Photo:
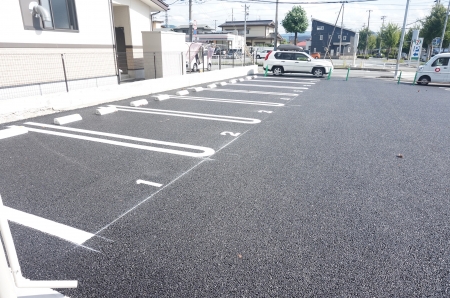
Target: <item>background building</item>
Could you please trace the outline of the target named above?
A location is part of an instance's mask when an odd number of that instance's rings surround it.
[[[329,42],[330,43],[329,54],[332,56],[338,56],[339,50],[339,46],[341,43],[341,55],[347,56],[352,55],[356,49],[353,46],[356,32],[345,28],[343,28],[342,33],[342,42],[341,39],[341,27],[337,26],[335,28],[334,24],[329,23],[312,18],[311,44],[310,49],[313,52],[319,52],[322,56],[322,58],[325,53]]]

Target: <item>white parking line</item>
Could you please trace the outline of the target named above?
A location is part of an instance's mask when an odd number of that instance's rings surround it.
[[[138,145],[138,144],[115,141],[106,139],[96,138],[80,135],[64,133],[54,131],[37,129],[28,127],[28,130],[34,132],[71,138],[84,140],[114,145],[131,148],[179,155],[193,157],[206,157],[216,153],[212,148],[169,142],[162,141],[128,136],[95,131],[64,127],[55,126],[31,122],[28,122],[24,124],[54,129],[64,130],[82,133],[129,140],[148,143],[194,150],[201,151],[200,153],[155,147],[151,146]]]
[[[316,84],[315,82],[307,81],[301,82],[303,81],[284,81],[270,80],[271,84],[272,82],[276,83],[280,83],[295,84]],[[269,81],[267,80],[262,80],[256,79],[252,81],[254,82],[258,82]]]
[[[239,84],[235,84],[232,86],[245,86],[260,87],[271,88],[288,89],[307,89],[309,88],[303,87],[291,87],[275,85],[267,85],[249,84],[241,84],[237,83]]]
[[[304,81],[315,82],[319,82],[322,80],[318,79],[311,79],[299,77],[298,78],[292,77],[258,77],[258,79],[270,81],[273,79],[279,79],[285,81]]]
[[[210,98],[195,97],[181,96],[171,96],[171,98],[180,99],[190,100],[205,101],[216,102],[227,103],[244,104],[251,105],[272,106],[284,106],[284,104],[280,103],[263,102],[259,101],[255,101],[235,100],[230,99]]]
[[[163,186],[163,184],[147,181],[139,179],[139,180],[136,181],[136,184],[142,184],[158,187],[158,188],[162,186]]]
[[[284,93],[274,92],[256,91],[240,89],[210,89],[212,90],[207,90],[210,91],[226,92],[243,93],[260,94],[273,95],[292,96],[294,97],[299,95],[300,94],[292,93]],[[234,86],[236,85],[235,83]]]
[[[152,114],[165,115],[179,117],[193,118],[198,119],[218,121],[231,122],[249,124],[256,124],[261,122],[261,120],[252,118],[246,118],[230,116],[226,116],[211,114],[207,114],[188,112],[183,112],[171,110],[150,109],[144,108],[132,108],[124,106],[114,106],[120,111]]]
[[[18,224],[61,238],[62,239],[80,245],[82,244],[94,236],[94,234],[90,233],[65,225],[40,217],[27,213],[11,208],[4,206],[4,214],[6,214],[7,219]]]

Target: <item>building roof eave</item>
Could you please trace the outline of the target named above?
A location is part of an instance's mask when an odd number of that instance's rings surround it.
[[[164,2],[165,1],[159,0],[140,0],[140,1],[149,6],[153,8],[154,7],[156,6],[160,8],[159,12],[160,11],[165,11],[169,10],[169,5]]]

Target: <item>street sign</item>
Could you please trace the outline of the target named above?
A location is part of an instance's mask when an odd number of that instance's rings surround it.
[[[420,56],[422,51],[423,39],[424,38],[420,38],[415,40],[413,45],[411,59],[413,61],[420,61]]]
[[[441,38],[439,37],[435,37],[432,41],[432,45],[433,47],[437,47],[440,46],[441,40]]]

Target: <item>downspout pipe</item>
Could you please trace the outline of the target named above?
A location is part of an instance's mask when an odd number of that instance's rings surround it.
[[[47,9],[40,5],[36,2],[31,2],[29,6],[29,9],[32,10],[35,15],[39,15],[42,19],[44,21],[51,21],[51,18],[50,13]]]
[[[151,29],[152,32],[153,30],[153,16],[158,14],[162,11],[157,11],[159,12],[150,13],[150,19],[151,25],[150,23]]]

